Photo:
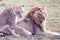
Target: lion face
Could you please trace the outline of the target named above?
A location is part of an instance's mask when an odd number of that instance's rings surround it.
[[[13,12],[17,17],[22,18],[22,15],[24,11],[24,5],[20,5],[20,6],[15,5],[12,7],[13,11]]]
[[[44,21],[46,17],[46,13],[43,8],[36,7],[32,9],[29,13],[30,18],[37,24],[42,24],[43,20]]]

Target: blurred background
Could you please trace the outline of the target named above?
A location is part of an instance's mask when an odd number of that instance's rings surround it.
[[[0,0],[0,5],[1,9],[0,7],[0,12],[6,7],[7,7],[11,6],[15,4],[20,5],[24,5],[25,7],[24,15],[29,12],[30,9],[35,6],[42,6],[40,7],[44,6],[45,6],[45,7],[47,14],[47,25],[46,23],[47,30],[58,32],[60,33],[60,0]]]

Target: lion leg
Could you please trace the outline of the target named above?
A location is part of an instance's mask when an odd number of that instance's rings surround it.
[[[60,35],[60,34],[56,32],[52,32],[48,30],[46,30],[46,22],[45,21],[41,24],[39,25],[42,26],[39,28],[40,27],[35,27],[36,34],[45,34],[56,35]],[[42,30],[41,32],[41,28],[42,28]]]
[[[56,32],[52,32],[48,30],[46,30],[46,22],[45,20],[42,24],[43,33],[44,32],[47,34],[56,35],[60,35],[60,34]]]

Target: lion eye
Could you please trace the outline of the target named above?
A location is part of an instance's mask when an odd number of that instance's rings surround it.
[[[42,15],[40,13],[37,15]]]
[[[34,13],[33,11],[32,13]]]
[[[42,23],[42,21],[39,22]]]

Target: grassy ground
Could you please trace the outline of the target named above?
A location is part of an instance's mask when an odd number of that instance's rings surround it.
[[[25,12],[23,13],[27,13],[32,7],[37,6],[45,6],[46,7],[47,15],[47,26],[46,24],[47,30],[56,31],[54,32],[59,32],[60,34],[60,0],[2,0],[1,2],[0,0],[0,5],[3,4],[4,5],[5,3],[6,6],[15,5],[13,4],[24,5],[25,7]],[[53,38],[51,39],[46,39],[49,40],[53,40]],[[19,40],[19,38],[17,39]],[[23,37],[22,39],[24,39]],[[26,40],[28,40],[27,38]],[[43,38],[42,40],[44,40]],[[14,40],[15,40],[15,39],[14,38]],[[39,40],[39,39],[38,38],[38,40]],[[54,40],[55,40],[55,39],[54,38]],[[57,40],[57,39],[56,38],[56,40]]]

